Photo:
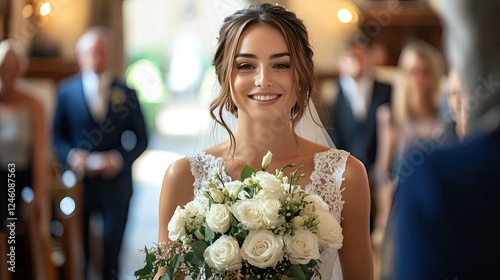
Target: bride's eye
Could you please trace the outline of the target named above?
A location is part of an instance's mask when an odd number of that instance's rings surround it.
[[[248,63],[241,63],[237,65],[237,69],[240,70],[250,70],[254,68],[253,65],[252,65]]]
[[[274,65],[274,68],[280,70],[285,70],[290,68],[290,64],[288,63],[278,63]]]

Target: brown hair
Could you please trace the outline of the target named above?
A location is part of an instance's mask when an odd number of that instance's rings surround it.
[[[254,5],[236,12],[230,16],[226,17],[219,33],[217,46],[212,63],[215,68],[218,81],[221,86],[220,93],[210,104],[210,115],[215,121],[226,129],[229,135],[232,149],[236,147],[234,136],[229,127],[222,117],[224,109],[237,117],[238,109],[231,99],[231,73],[239,39],[244,30],[254,24],[261,23],[276,28],[283,36],[288,47],[291,59],[291,66],[294,70],[293,79],[297,90],[297,101],[291,111],[291,121],[293,129],[303,115],[311,98],[317,95],[316,78],[314,72],[313,51],[309,41],[307,30],[302,20],[297,18],[296,14],[287,10],[282,6],[267,3],[259,5]]]

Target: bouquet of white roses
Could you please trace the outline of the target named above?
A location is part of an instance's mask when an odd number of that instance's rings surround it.
[[[241,180],[232,181],[227,174],[216,173],[208,183],[208,188],[182,208],[178,206],[168,225],[170,242],[158,244],[155,248],[144,249],[146,256],[146,265],[135,273],[136,279],[152,279],[160,267],[166,267],[166,273],[160,279],[171,280],[186,276],[196,279],[308,279],[315,275],[319,277],[318,264],[321,251],[329,247],[339,249],[342,245],[343,238],[341,225],[330,212],[329,207],[319,196],[307,193],[296,184],[305,174],[297,175],[300,167],[290,173],[290,178],[283,175],[283,169],[295,166],[290,164],[272,174],[265,171],[271,162],[272,155],[269,151],[263,159],[260,172],[245,165],[241,175]]]

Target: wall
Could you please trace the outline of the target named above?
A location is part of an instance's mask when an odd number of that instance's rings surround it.
[[[290,10],[295,12],[298,17],[302,18],[308,29],[312,45],[315,51],[315,63],[317,71],[324,72],[335,71],[337,65],[336,58],[339,48],[339,42],[346,36],[356,28],[355,23],[344,24],[339,21],[337,17],[337,12],[340,8],[345,7],[355,11],[356,7],[350,1],[314,0],[316,1],[293,0],[288,0],[286,6]]]
[[[32,21],[22,18],[22,9],[28,1],[22,0],[18,1],[12,1],[12,8],[11,31],[10,36],[19,40],[27,46],[31,43],[34,37],[42,32],[55,41],[60,47],[62,56],[68,58],[74,58],[75,52],[74,50],[77,39],[82,35],[88,24],[89,4],[89,0],[50,0],[52,10],[50,14],[44,17],[39,16],[37,20]]]

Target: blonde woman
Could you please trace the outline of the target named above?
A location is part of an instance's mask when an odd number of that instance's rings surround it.
[[[443,124],[440,119],[440,112],[439,101],[441,100],[443,68],[443,59],[438,50],[428,43],[421,41],[411,41],[405,45],[400,55],[398,66],[398,73],[394,81],[391,107],[382,105],[377,111],[378,133],[378,151],[375,166],[375,177],[377,189],[377,215],[375,220],[374,243],[379,243],[389,214],[393,191],[398,179],[398,174],[404,176],[407,171],[411,169],[411,164],[418,164],[420,155],[415,155],[414,162],[402,162],[401,159],[408,150],[416,146],[422,146],[424,151],[432,152],[442,141],[444,129]]]
[[[49,238],[49,224],[47,212],[48,206],[48,161],[47,152],[48,131],[43,107],[39,101],[32,97],[30,93],[18,87],[16,83],[27,68],[28,61],[23,46],[17,41],[8,38],[0,43],[0,146],[1,212],[0,217],[1,223],[0,232],[8,235],[12,228],[6,227],[14,221],[6,218],[15,218],[19,228],[29,223],[25,218],[28,214],[36,217],[30,217],[37,221],[37,237]],[[17,268],[14,279],[31,279],[40,272],[35,268],[32,269],[30,262],[30,255],[35,259],[29,239],[31,237],[29,231],[24,233],[18,230],[16,244],[11,244],[16,246]],[[26,188],[31,188],[34,194],[33,201],[34,209],[24,208],[21,202],[22,198],[21,194]]]

